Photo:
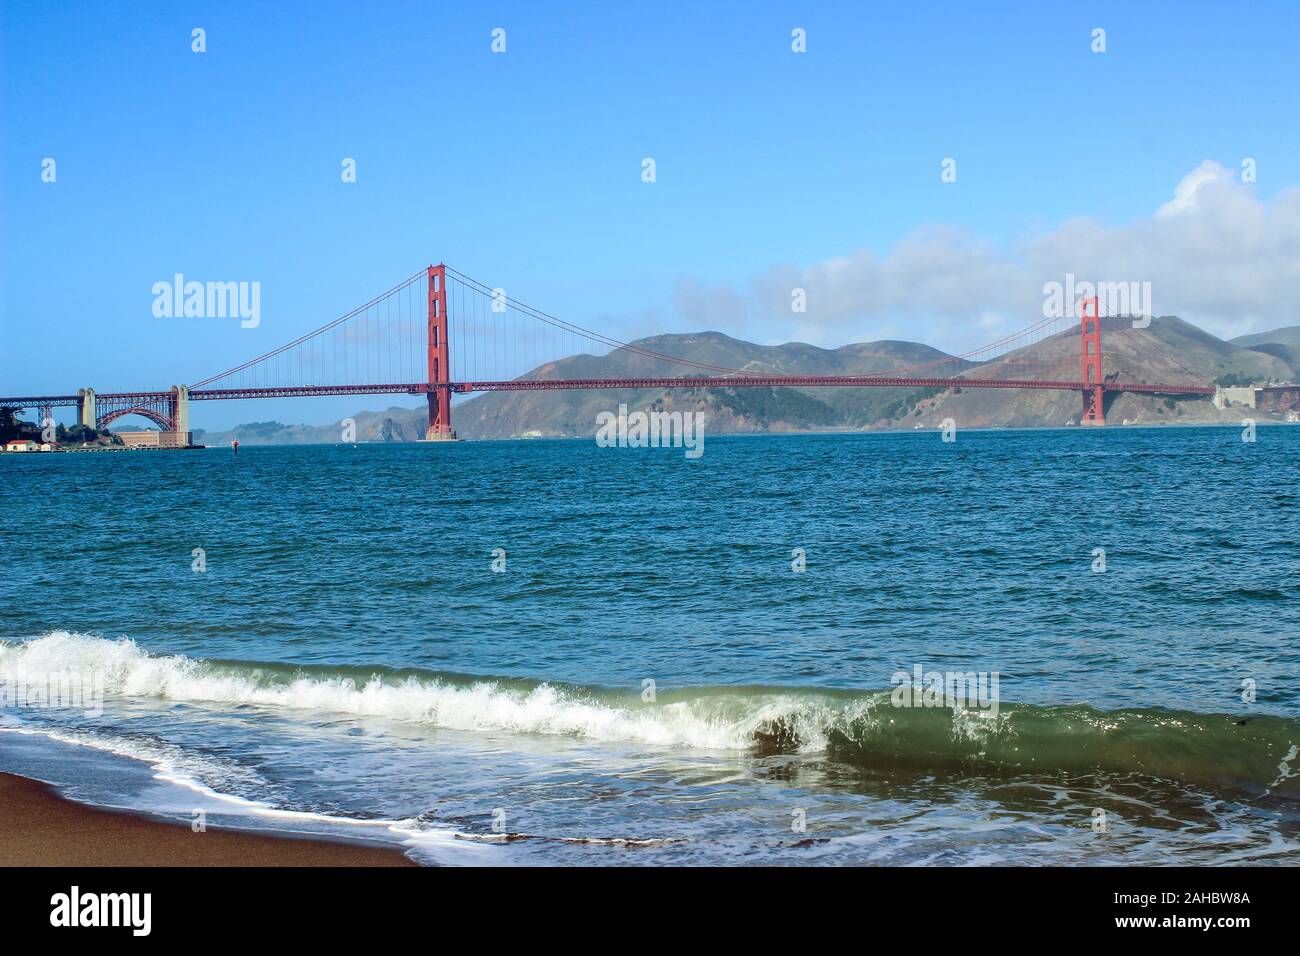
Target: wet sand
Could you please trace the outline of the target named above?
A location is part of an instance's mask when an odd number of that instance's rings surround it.
[[[0,773],[0,866],[417,866],[397,849],[322,840],[208,828],[206,832],[194,833],[188,825],[117,811],[94,808],[61,798],[51,786],[19,776]]]

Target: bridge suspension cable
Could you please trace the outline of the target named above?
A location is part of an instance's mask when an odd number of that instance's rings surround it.
[[[339,381],[340,373],[350,373],[353,379],[367,378],[371,372],[400,371],[395,381],[418,381],[424,374],[410,354],[423,349],[423,327],[416,332],[424,310],[422,290],[427,272],[421,271],[351,311],[277,348],[193,384],[191,389],[262,384],[266,386],[320,384],[339,385],[364,383]],[[383,349],[376,347],[371,355],[371,330],[382,325],[389,334]],[[286,373],[285,381],[257,381],[261,370]],[[307,373],[329,381],[310,383],[302,378]],[[350,321],[361,319],[358,326],[347,326]],[[394,303],[397,307],[396,320],[393,315]]]
[[[536,309],[447,266],[446,273],[465,288],[505,306],[504,311],[515,311],[577,338],[600,344],[612,350],[619,350],[667,363],[717,374],[760,378],[781,376],[780,372],[738,368],[698,361],[620,340]],[[1021,348],[1074,327],[1078,320],[1070,316],[1056,316],[1043,319],[993,342],[965,352],[926,362],[862,373],[871,377],[896,377],[912,371],[931,370],[941,366],[955,366],[954,372]],[[485,376],[463,374],[467,364],[462,361],[458,372],[453,360],[453,378],[464,381],[484,380]],[[1009,364],[1040,367],[1045,363],[1010,359]],[[465,352],[470,358],[477,354],[471,345]],[[454,322],[457,310],[452,307],[451,312]],[[462,317],[468,311],[461,305]],[[478,329],[470,330],[473,339]]]
[[[692,377],[733,377],[754,380],[791,377],[789,369],[738,367],[673,354],[645,344],[629,342],[540,310],[457,270],[444,266],[416,273],[353,310],[281,346],[192,384],[192,390],[232,391],[267,388],[308,390],[314,388],[413,391],[436,380],[430,373],[430,277],[435,271],[445,278],[446,368],[440,369],[437,381],[470,383],[553,376],[550,364],[567,358],[581,374],[561,376],[588,379],[619,374],[582,363],[582,354],[616,352],[701,374]],[[940,377],[936,370],[947,367],[953,377],[1075,325],[1074,317],[1049,317],[972,350],[898,367],[854,370],[854,374],[868,378]],[[1010,356],[1001,365],[1019,369],[1055,363]],[[665,370],[640,362],[634,377],[664,376]]]

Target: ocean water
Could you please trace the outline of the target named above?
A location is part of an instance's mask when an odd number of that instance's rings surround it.
[[[236,826],[300,829],[396,843],[424,862],[455,865],[1300,863],[1300,429],[1277,426],[1244,444],[1239,427],[960,432],[954,444],[927,433],[708,438],[698,460],[677,449],[598,448],[592,440],[216,449],[199,452],[5,456],[0,459],[0,768],[49,779],[77,799]],[[102,690],[102,707],[19,700],[52,674]],[[971,675],[982,696],[932,692],[948,675]],[[932,694],[902,694],[917,671]]]

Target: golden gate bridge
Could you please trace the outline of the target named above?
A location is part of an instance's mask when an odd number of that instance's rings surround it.
[[[429,266],[361,306],[280,347],[194,383],[162,390],[103,393],[84,387],[71,394],[0,397],[0,407],[39,409],[47,419],[56,407],[77,407],[78,424],[100,429],[128,414],[150,419],[177,444],[188,444],[190,402],[339,395],[409,394],[426,396],[428,408],[427,440],[452,440],[452,395],[478,392],[626,388],[849,387],[1038,389],[1078,392],[1082,401],[1081,424],[1104,425],[1107,396],[1125,393],[1188,397],[1214,396],[1214,386],[1107,381],[1102,371],[1101,320],[1096,297],[1082,301],[1079,318],[1066,315],[1048,318],[972,351],[913,365],[862,374],[830,375],[781,374],[768,369],[728,367],[671,355],[643,344],[629,343],[542,312],[447,266]],[[1049,364],[1021,353],[1027,346],[1062,333],[1077,322],[1079,331],[1079,379],[984,377],[987,362],[1000,357],[1000,366],[1031,374]],[[617,377],[558,377],[562,360],[574,367],[591,347],[605,353],[619,351],[644,369],[643,375]]]

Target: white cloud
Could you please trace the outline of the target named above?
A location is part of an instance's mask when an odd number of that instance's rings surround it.
[[[1008,331],[1024,327],[1042,317],[1043,285],[1072,273],[1081,281],[1151,282],[1153,312],[1178,315],[1224,337],[1300,322],[1300,188],[1289,188],[1265,202],[1221,165],[1208,159],[1180,180],[1172,197],[1150,217],[1122,226],[1107,226],[1089,218],[1070,219],[1046,234],[1024,239],[1009,251],[962,229],[928,225],[905,236],[883,258],[865,250],[806,266],[778,265],[752,278],[744,289],[703,285],[689,278],[679,281],[674,301],[679,316],[689,328],[719,328],[753,340],[781,341],[796,339],[825,345],[884,338],[911,338],[952,350],[982,344],[991,330]],[[807,313],[791,313],[791,289],[806,289]]]
[[[1156,215],[1160,218],[1184,212],[1194,212],[1199,210],[1197,196],[1203,186],[1230,182],[1233,177],[1231,173],[1217,162],[1207,159],[1181,180],[1175,190],[1174,198],[1160,207]]]

